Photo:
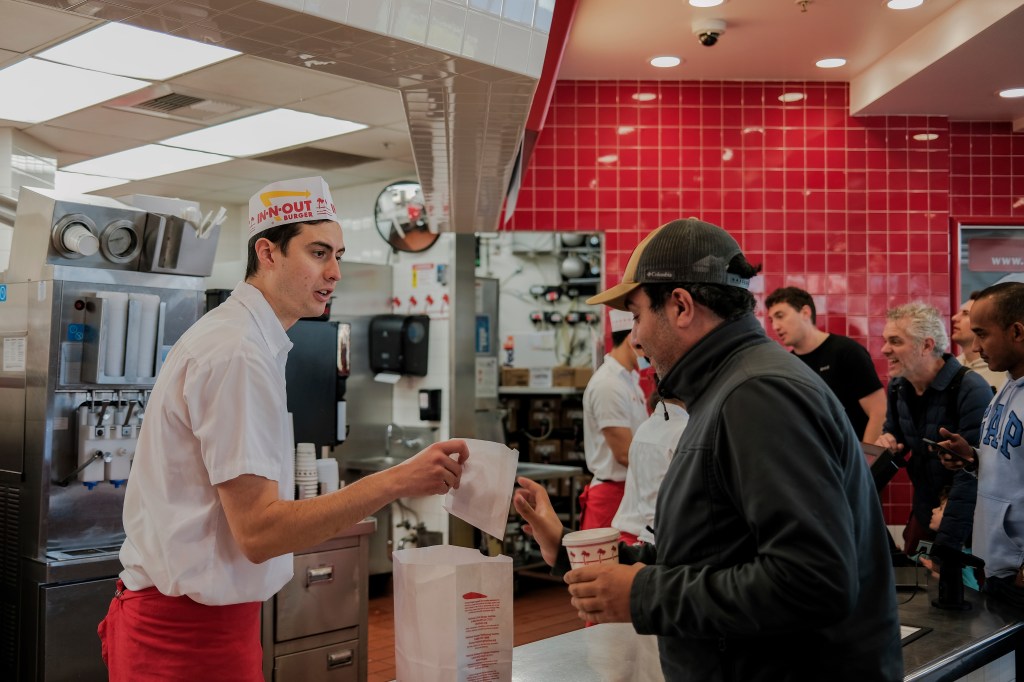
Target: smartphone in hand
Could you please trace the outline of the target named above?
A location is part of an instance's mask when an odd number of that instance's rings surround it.
[[[932,447],[933,447],[941,452],[949,455],[958,460],[968,465],[973,465],[975,464],[974,460],[965,457],[951,449],[939,444],[939,443],[927,438],[922,438],[923,442]]]

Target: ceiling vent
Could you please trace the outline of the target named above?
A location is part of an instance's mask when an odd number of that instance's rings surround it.
[[[209,125],[239,118],[266,109],[245,104],[210,98],[197,91],[186,90],[164,84],[158,84],[129,94],[111,101],[106,106],[119,110],[157,116],[193,123]]]
[[[348,168],[380,160],[376,158],[353,154],[328,150],[312,147],[300,147],[284,151],[271,153],[251,158],[262,161],[327,171]]]

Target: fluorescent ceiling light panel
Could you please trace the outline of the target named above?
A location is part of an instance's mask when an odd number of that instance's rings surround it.
[[[129,25],[113,22],[84,33],[35,55],[43,59],[111,74],[155,80],[164,80],[236,56],[239,52]]]
[[[1024,88],[1011,88],[998,92],[999,96],[1003,98],[1013,98],[1024,97]]]
[[[232,160],[230,157],[152,144],[73,164],[61,169],[65,171],[112,177],[121,177],[133,180],[145,179],[211,165]]]
[[[86,194],[94,191],[124,184],[130,181],[126,179],[59,171],[55,172],[55,189],[60,193]]]
[[[366,125],[344,120],[284,109],[276,109],[163,140],[160,144],[239,157],[243,157],[302,144],[365,129]]]
[[[51,119],[112,99],[148,86],[149,82],[106,74],[30,58],[0,70],[0,93],[6,93],[0,99],[0,118],[27,123],[37,123]]]

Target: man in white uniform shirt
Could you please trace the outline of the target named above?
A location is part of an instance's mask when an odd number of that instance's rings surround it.
[[[229,299],[194,324],[172,348],[156,382],[140,436],[124,504],[125,541],[119,556],[124,567],[106,619],[98,627],[111,682],[157,679],[263,681],[260,636],[260,603],[275,594],[292,577],[292,552],[323,542],[399,497],[445,493],[458,485],[467,450],[464,441],[454,440],[431,445],[406,462],[330,494],[294,501],[293,456],[294,441],[286,406],[285,365],[291,343],[285,331],[301,318],[322,315],[333,293],[345,247],[329,188],[319,176],[270,184],[250,200],[248,262],[245,281],[236,286]]]
[[[581,529],[609,527],[622,499],[633,433],[647,417],[644,395],[639,386],[638,360],[630,339],[632,327],[632,314],[622,311],[610,310],[609,322],[611,326],[613,349],[604,357],[604,363],[595,371],[586,388],[583,399],[584,415],[584,449],[587,466],[593,477],[581,496]]]
[[[640,542],[654,544],[655,513],[658,491],[689,418],[681,402],[671,399],[659,401],[646,421],[641,424],[634,434],[629,453],[629,461],[624,495],[619,508],[612,522],[612,526],[620,531],[620,540],[629,544]]]

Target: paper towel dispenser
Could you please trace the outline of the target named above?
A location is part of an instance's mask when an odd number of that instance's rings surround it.
[[[378,315],[370,319],[369,336],[370,367],[373,372],[423,376],[427,375],[429,332],[430,317],[424,315]]]

